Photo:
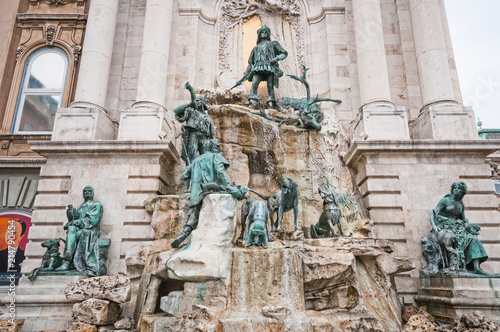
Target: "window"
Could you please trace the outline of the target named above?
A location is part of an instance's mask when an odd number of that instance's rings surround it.
[[[496,194],[500,195],[500,180],[494,180],[494,182],[495,190]]]
[[[57,108],[61,107],[62,103],[68,68],[68,58],[65,52],[56,47],[45,47],[30,55],[26,62],[17,104],[16,108],[15,117],[12,127],[11,132],[27,134],[34,133],[51,133]]]

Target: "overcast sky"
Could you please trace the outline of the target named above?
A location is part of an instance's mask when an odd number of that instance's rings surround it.
[[[476,118],[480,118],[483,123],[482,128],[500,128],[500,0],[445,0],[448,19],[463,99],[465,105],[473,106]]]

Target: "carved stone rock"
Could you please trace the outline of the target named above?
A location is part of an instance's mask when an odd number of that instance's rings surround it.
[[[126,276],[122,274],[119,274],[115,276],[103,276],[92,278],[79,280],[79,281],[68,284],[64,292],[67,299],[77,301],[82,301],[91,298],[105,299],[119,303],[124,303],[129,301],[131,297],[131,292],[130,279]]]
[[[0,319],[0,331],[11,332],[20,332],[24,324],[25,319],[14,319],[13,323],[10,319]]]
[[[131,329],[134,327],[135,323],[134,319],[130,317],[124,317],[122,318],[116,322],[115,321],[114,328],[117,329]]]
[[[167,261],[168,277],[171,279],[187,281],[204,281],[222,278],[225,278],[229,270],[232,242],[236,226],[236,201],[231,195],[225,194],[213,194],[205,197],[203,203],[200,214],[200,221],[196,229],[192,233],[188,243],[182,250],[176,251],[172,257]]]
[[[96,326],[94,325],[88,324],[81,322],[76,322],[72,324],[67,331],[68,332],[98,332],[98,330]]]
[[[73,320],[83,322],[88,324],[103,325],[114,324],[119,318],[121,314],[121,307],[118,303],[110,301],[99,299],[91,298],[80,303],[76,303],[73,307]]]
[[[403,331],[408,332],[412,331],[417,332],[424,332],[439,331],[437,325],[431,322],[425,315],[421,314],[417,314],[412,316],[411,316],[405,326]]]

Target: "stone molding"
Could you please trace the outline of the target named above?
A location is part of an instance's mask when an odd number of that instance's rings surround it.
[[[86,141],[29,141],[33,151],[37,152],[46,157],[52,154],[66,154],[70,153],[79,154],[85,154],[95,152],[108,153],[132,154],[137,152],[150,153],[161,153],[176,163],[181,156],[170,139],[166,139],[162,141],[116,141],[112,140]]]
[[[27,142],[29,140],[50,140],[50,135],[0,135],[0,159],[16,157],[14,158],[18,158],[43,159],[41,156],[33,152]]]
[[[354,140],[349,150],[343,160],[347,165],[352,167],[365,153],[392,152],[402,153],[407,152],[421,152],[430,153],[445,152],[449,153],[462,152],[476,153],[486,156],[498,150],[500,144],[500,140],[471,140],[467,141],[445,140],[420,140],[398,141],[381,140],[365,141]]]

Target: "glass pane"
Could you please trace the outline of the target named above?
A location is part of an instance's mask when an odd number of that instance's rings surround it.
[[[494,182],[495,186],[495,190],[496,194],[500,194],[500,180],[495,180]]]
[[[55,116],[59,103],[61,97],[58,95],[26,95],[18,131],[20,132],[27,131],[52,131]]]
[[[46,52],[34,59],[29,73],[28,84],[28,88],[58,89],[62,89],[64,80],[66,66],[66,62],[61,54],[54,52]]]

